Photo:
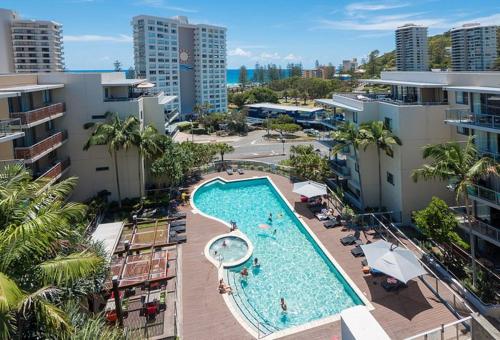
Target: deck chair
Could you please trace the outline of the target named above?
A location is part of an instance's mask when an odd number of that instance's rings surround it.
[[[179,219],[184,218],[186,217],[186,213],[182,212],[177,212],[172,214],[167,218],[172,219]]]
[[[182,233],[186,232],[186,226],[184,225],[181,225],[177,226],[170,226],[170,230],[171,232]]]
[[[355,247],[356,248],[351,249],[351,254],[355,257],[365,256],[364,255],[364,253],[361,247],[359,245]]]
[[[186,221],[184,218],[183,220],[179,220],[171,221],[170,224],[171,227],[181,226],[185,226],[186,225]]]
[[[341,238],[340,241],[344,246],[349,245],[355,244],[358,239],[359,239],[360,233],[359,231],[356,231],[354,234]]]
[[[237,171],[239,175],[243,175],[244,174],[244,170],[242,168],[238,168]]]
[[[184,243],[187,241],[187,237],[184,235],[180,235],[176,232],[175,231],[170,234],[170,243]]]
[[[333,228],[337,226],[339,224],[334,220],[328,220],[322,224],[325,226],[323,227],[328,228]]]
[[[233,171],[232,167],[228,167],[226,170],[227,174],[229,175],[233,175]]]

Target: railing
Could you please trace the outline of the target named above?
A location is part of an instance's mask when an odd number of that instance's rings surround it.
[[[431,339],[462,340],[466,340],[471,339],[470,331],[472,327],[471,316],[452,322],[448,324],[443,324],[439,327],[426,331],[405,339],[406,340],[426,340]]]
[[[20,132],[21,120],[22,119],[16,118],[12,119],[0,120],[0,137],[4,137],[8,135],[12,134],[16,132]]]
[[[480,149],[478,149],[478,153],[483,156],[489,157],[495,160],[496,162],[500,162],[500,154],[498,153],[492,152],[488,150]]]
[[[471,223],[472,230],[479,234],[479,235],[483,235],[492,239],[500,243],[500,230],[486,223],[474,218]],[[469,224],[466,216],[463,207],[450,207],[450,210],[457,215],[457,219],[459,224],[464,230],[469,231]]]
[[[347,166],[345,160],[336,160],[338,161],[333,160],[329,162],[330,166],[334,171],[343,176],[350,176],[351,174],[350,168],[348,167]]]
[[[19,147],[15,148],[15,157],[21,159],[32,159],[36,157],[45,152],[49,151],[60,144],[67,139],[67,131],[61,131],[54,134],[31,146],[27,147]]]
[[[391,97],[390,94],[384,93],[379,94],[377,93],[348,93],[333,93],[336,95],[363,102],[381,102],[398,105],[446,105],[449,103],[445,101],[420,101],[413,97],[404,99],[396,99]]]
[[[445,121],[452,123],[459,123],[485,127],[495,129],[500,129],[500,115],[478,114],[474,113],[467,109],[447,109],[446,112],[446,116]]]
[[[476,184],[473,184],[468,186],[467,191],[470,196],[478,198],[492,203],[500,206],[500,192],[498,192],[492,189],[481,186]]]
[[[66,159],[58,162],[40,175],[39,178],[55,179],[59,177],[63,171],[65,171],[70,165],[70,159],[68,158]]]
[[[219,171],[223,171],[224,167],[240,168],[246,170],[252,170],[261,171],[284,176],[289,178],[293,176],[293,167],[259,161],[249,160],[225,160],[223,165],[221,161],[217,161],[211,164],[200,169],[201,173],[211,173]]]
[[[26,124],[30,124],[43,119],[49,118],[53,115],[60,114],[65,111],[65,103],[57,103],[29,111],[23,112],[18,112],[10,113],[11,118],[18,118],[21,120],[21,124],[25,125]]]

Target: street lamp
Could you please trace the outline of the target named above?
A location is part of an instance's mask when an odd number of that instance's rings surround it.
[[[285,155],[285,140],[282,136],[281,140],[282,144],[282,147],[283,153],[281,154]]]

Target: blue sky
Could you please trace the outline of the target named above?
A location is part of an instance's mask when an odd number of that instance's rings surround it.
[[[115,58],[120,60],[125,68],[133,64],[132,30],[130,22],[133,15],[148,14],[169,17],[179,15],[188,15],[190,22],[222,25],[228,28],[228,68],[236,68],[243,64],[252,67],[256,62],[286,65],[290,62],[302,62],[305,67],[312,67],[316,58],[322,63],[332,62],[336,66],[344,59],[353,57],[362,58],[375,49],[385,52],[394,49],[394,28],[407,22],[428,25],[430,35],[441,33],[452,27],[471,21],[487,24],[500,24],[500,0],[404,0],[374,1],[310,0],[306,1],[292,0],[256,0],[248,1],[226,0],[12,0],[0,0],[0,7],[15,10],[24,18],[56,20],[64,25],[65,53],[67,69],[110,69]]]

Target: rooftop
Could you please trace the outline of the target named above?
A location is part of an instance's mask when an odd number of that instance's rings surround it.
[[[135,86],[148,81],[146,80],[148,79],[128,79],[122,78],[124,79],[103,79],[101,83],[101,85],[106,86]]]
[[[108,255],[108,259],[110,259],[118,242],[121,231],[123,226],[123,222],[114,222],[112,223],[99,224],[95,231],[92,233],[91,237],[93,241],[102,242],[105,250]]]
[[[398,80],[382,79],[362,79],[359,81],[372,84],[387,85],[396,85],[416,87],[423,88],[433,88],[446,86],[449,84],[433,82],[409,81]]]
[[[17,92],[26,93],[39,91],[55,89],[62,88],[64,87],[64,84],[25,84],[21,85],[15,85],[13,86],[0,88],[0,92]]]
[[[20,93],[18,92],[4,92],[0,93],[0,99],[4,98],[15,97],[20,95]]]
[[[287,111],[292,111],[311,112],[315,112],[320,111],[323,109],[321,108],[314,107],[298,106],[288,105],[284,105],[269,103],[258,103],[254,104],[245,105],[246,107],[255,108],[261,108],[274,110]]]
[[[495,87],[475,86],[447,86],[443,89],[454,91],[461,91],[468,92],[483,93],[500,94],[500,87]]]

